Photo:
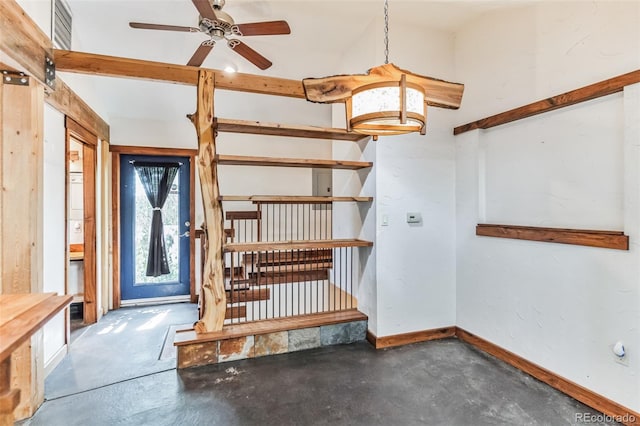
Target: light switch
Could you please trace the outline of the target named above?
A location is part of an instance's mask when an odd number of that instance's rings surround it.
[[[381,226],[388,226],[389,223],[389,219],[387,214],[383,214],[382,217],[381,222]]]

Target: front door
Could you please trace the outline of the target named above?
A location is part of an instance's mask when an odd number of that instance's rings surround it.
[[[190,244],[189,240],[190,172],[190,157],[184,157],[121,155],[120,174],[121,184],[120,190],[121,208],[121,298],[124,304],[141,299],[179,299],[190,294]]]

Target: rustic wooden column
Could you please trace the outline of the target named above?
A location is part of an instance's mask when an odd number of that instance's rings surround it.
[[[224,285],[223,255],[222,248],[224,226],[221,202],[219,200],[219,190],[215,160],[216,153],[214,119],[214,73],[210,71],[200,70],[198,82],[197,112],[190,117],[196,128],[198,140],[198,170],[204,207],[205,223],[208,243],[205,258],[204,270],[200,295],[201,301],[201,318],[195,325],[195,330],[199,333],[222,330],[226,308],[226,297]]]
[[[28,85],[15,85],[0,81],[0,271],[1,283],[0,294],[33,293],[42,291],[43,252],[42,247],[43,189],[43,139],[44,89],[34,78],[29,78]],[[44,399],[43,333],[39,332],[13,352],[11,366],[12,388],[21,390],[21,401],[15,412],[15,419],[21,419],[32,415]]]

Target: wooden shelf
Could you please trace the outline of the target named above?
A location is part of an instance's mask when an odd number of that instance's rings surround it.
[[[73,296],[58,296],[54,293],[40,293],[36,294],[0,294],[0,360],[4,360],[25,341],[55,315],[71,302]]]
[[[476,228],[476,235],[481,236],[548,242],[625,250],[629,250],[629,237],[618,231],[605,231],[551,228],[520,226],[507,225],[479,224]]]
[[[267,157],[246,156],[228,155],[222,155],[218,154],[215,161],[220,165],[264,166],[287,167],[319,168],[336,169],[343,169],[356,170],[371,167],[373,163],[369,162],[348,161],[342,160],[306,159]]]
[[[253,252],[262,251],[285,250],[312,249],[334,248],[347,247],[368,247],[373,246],[372,242],[356,239],[334,239],[332,240],[312,240],[290,241],[251,242],[247,243],[233,243],[223,245],[223,252]]]
[[[283,331],[293,330],[347,322],[367,320],[367,316],[355,309],[323,313],[319,313],[293,317],[266,320],[241,324],[226,325],[222,331],[197,334],[194,330],[181,330],[177,331],[174,341],[174,346],[181,346],[195,343],[199,343],[222,340],[253,335],[265,334]]]
[[[373,201],[373,197],[334,197],[312,196],[271,196],[265,195],[239,196],[228,195],[224,196],[220,196],[218,200],[227,202],[246,201],[250,201],[254,203],[285,204],[329,204],[333,202],[369,202]]]
[[[619,92],[623,90],[625,86],[640,82],[640,69],[632,72],[625,74],[568,92],[529,104],[466,124],[454,128],[454,135],[458,135],[476,129],[487,129],[514,121],[551,111],[600,97],[605,96]]]
[[[263,122],[225,119],[217,118],[217,128],[218,132],[240,133],[248,134],[306,138],[349,141],[356,142],[369,138],[371,136],[346,131],[345,129],[329,128],[325,128],[313,126],[297,126]]]

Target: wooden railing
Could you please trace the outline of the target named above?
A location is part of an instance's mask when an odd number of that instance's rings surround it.
[[[352,309],[357,308],[356,292],[357,288],[356,247],[371,246],[369,242],[357,240],[332,240],[332,201],[327,197],[290,197],[286,200],[261,199],[252,203],[253,209],[233,210],[234,201],[247,201],[230,197],[226,206],[223,250],[226,303],[225,324],[238,323]],[[198,229],[195,237],[200,238],[201,258],[206,252],[207,244],[206,233]],[[342,201],[355,201],[346,197]],[[204,261],[200,270],[204,272]]]

